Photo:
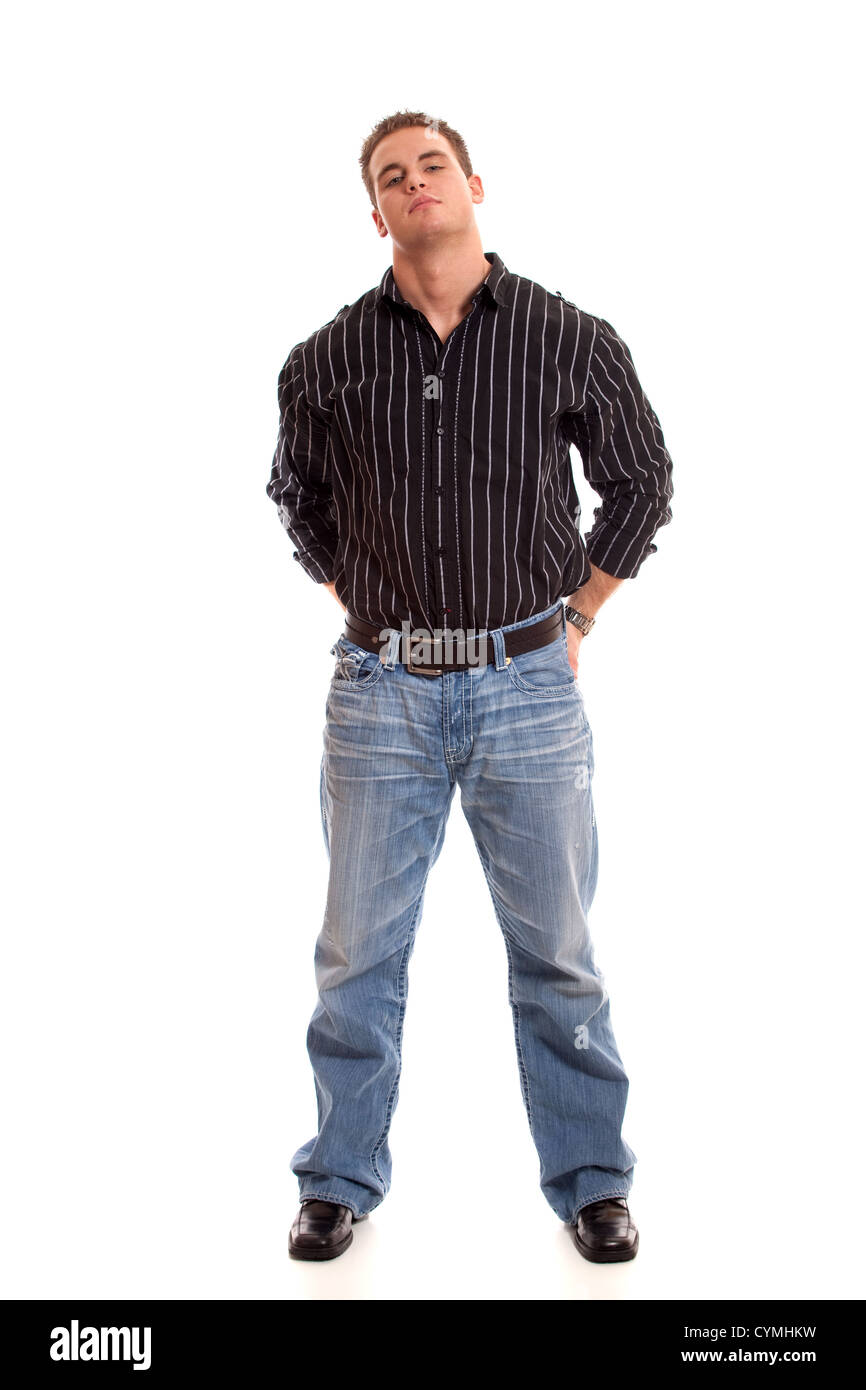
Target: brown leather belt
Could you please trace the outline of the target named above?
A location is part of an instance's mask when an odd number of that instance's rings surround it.
[[[404,662],[407,670],[414,675],[437,676],[449,671],[462,670],[487,663],[496,664],[492,636],[478,636],[466,641],[452,637],[449,643],[447,631],[439,640],[411,638],[413,630],[407,626],[401,633],[398,659],[403,661],[405,652],[409,659]],[[506,665],[514,655],[538,649],[556,640],[562,632],[565,620],[562,606],[557,612],[543,619],[503,633]],[[347,613],[344,634],[345,638],[366,650],[383,656],[388,644],[380,639],[381,629]]]

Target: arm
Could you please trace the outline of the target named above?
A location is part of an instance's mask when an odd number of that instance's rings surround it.
[[[330,418],[314,400],[302,343],[295,347],[281,370],[278,381],[278,399],[280,416],[278,440],[266,492],[278,508],[281,522],[296,548],[292,555],[315,581],[331,585],[334,580],[338,537],[334,516],[329,454]]]
[[[641,386],[628,347],[608,322],[599,318],[590,359],[583,410],[564,414],[562,420],[566,438],[579,449],[587,480],[603,501],[594,513],[595,522],[584,540],[591,568],[591,578],[566,599],[567,604],[591,618],[626,578],[634,577],[645,559],[658,548],[651,541],[657,530],[671,520],[672,464],[657,417]],[[584,635],[570,622],[567,627],[570,658],[577,675],[578,650]]]
[[[671,520],[672,464],[657,417],[639,382],[629,348],[607,321],[598,318],[585,385],[576,383],[576,395],[583,400],[583,407],[560,417],[566,439],[578,447],[587,480],[603,501],[595,510],[595,522],[585,538],[586,551],[593,567],[593,600],[601,596],[603,584],[596,579],[595,569],[615,579],[633,578],[646,558],[658,548],[651,542],[657,530]],[[577,601],[572,605],[585,612]]]
[[[346,606],[339,597],[336,590],[336,585],[333,583],[327,583],[323,586],[331,593],[345,613],[348,611]]]
[[[591,569],[591,577],[577,590],[564,601],[586,617],[594,618],[602,605],[625,580],[607,574],[590,561]],[[571,624],[578,639],[582,638],[583,634]]]
[[[594,618],[600,607],[613,592],[625,581],[621,578],[616,578],[604,572],[590,561],[592,577],[564,601],[586,617]],[[570,662],[577,678],[580,642],[584,639],[584,635],[573,623],[568,620],[565,624]]]

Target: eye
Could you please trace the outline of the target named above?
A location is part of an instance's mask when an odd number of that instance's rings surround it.
[[[400,175],[396,175],[387,181],[386,187],[390,187],[392,183],[397,181],[404,176]],[[426,171],[439,170],[445,166],[432,165],[427,167]]]

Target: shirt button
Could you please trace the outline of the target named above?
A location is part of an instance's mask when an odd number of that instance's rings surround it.
[[[438,547],[435,553],[439,556],[443,556],[446,552],[446,547]]]
[[[434,488],[434,492],[436,496],[442,495],[444,491],[444,487],[440,485],[436,485]]]
[[[446,432],[445,431],[444,427],[439,426],[438,428],[437,426],[436,432],[438,435],[442,435]]]

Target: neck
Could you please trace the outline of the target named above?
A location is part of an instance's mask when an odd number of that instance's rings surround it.
[[[469,308],[472,297],[491,270],[491,263],[485,258],[479,234],[475,228],[475,235],[456,246],[440,244],[413,250],[411,254],[394,247],[393,274],[400,292],[407,301],[427,316],[448,317],[465,313]]]

